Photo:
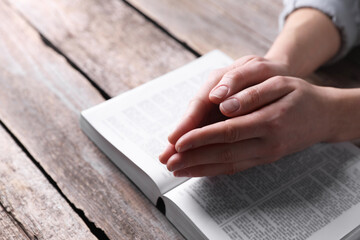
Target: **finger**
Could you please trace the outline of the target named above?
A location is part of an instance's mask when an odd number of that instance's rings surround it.
[[[257,117],[256,114],[248,114],[250,115],[241,116],[229,119],[199,128],[190,131],[184,135],[177,141],[175,145],[175,149],[179,152],[184,152],[188,150],[212,144],[221,143],[231,143],[247,139],[255,138],[263,136],[262,130],[260,122],[261,118]]]
[[[245,89],[233,95],[224,101],[220,105],[220,111],[225,115],[229,117],[239,116],[251,112],[275,101],[290,93],[294,90],[294,87],[290,85],[286,79],[282,77],[273,77],[263,82]]]
[[[175,146],[173,144],[169,144],[162,154],[160,154],[159,159],[161,163],[166,164],[169,158],[176,153],[177,153],[175,149]]]
[[[184,152],[175,154],[171,156],[167,162],[167,167],[169,171],[173,171],[194,166],[207,164],[224,163],[222,164],[246,160],[255,158],[260,157],[262,146],[262,141],[259,139],[251,139],[229,144],[215,144],[203,147],[198,148]]]
[[[223,100],[247,87],[257,84],[273,76],[277,73],[282,72],[278,65],[270,62],[260,61],[256,61],[252,60],[243,65],[232,70],[224,74],[222,78],[219,82],[211,91],[209,95],[210,101],[217,104],[221,103]]]
[[[178,139],[184,134],[200,125],[202,120],[203,120],[203,116],[205,116],[211,107],[209,102],[203,99],[199,98],[196,98],[190,101],[187,111],[177,126],[173,131],[168,137],[168,139],[171,144],[175,144]]]
[[[211,176],[215,176],[223,174],[227,174],[229,175],[237,173],[256,166],[265,164],[274,161],[273,159],[261,158],[257,158],[259,159],[251,159],[244,161],[235,163],[219,164],[212,164],[200,165],[183,169],[176,171],[173,172],[174,176],[179,177],[196,177]]]
[[[184,134],[193,129],[199,127],[206,116],[208,112],[210,112],[211,108],[215,105],[209,100],[208,95],[210,91],[220,80],[224,73],[228,71],[228,68],[221,68],[223,69],[218,69],[212,72],[209,76],[207,81],[201,88],[194,98],[190,102],[187,110],[183,117],[177,126],[168,137],[169,143],[175,144],[178,139]]]
[[[210,74],[206,83],[202,87],[190,103],[187,111],[180,122],[177,126],[169,136],[168,139],[170,143],[175,144],[178,139],[187,132],[200,126],[206,115],[210,111],[213,106],[214,108],[213,102],[210,101],[209,96],[210,91],[217,85],[222,78],[223,78],[224,74],[245,64],[257,58],[256,56],[246,56],[239,59],[232,64],[226,67],[215,70]]]

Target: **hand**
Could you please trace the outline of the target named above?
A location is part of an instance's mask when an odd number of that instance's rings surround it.
[[[206,84],[202,87],[196,96],[190,102],[188,109],[182,120],[173,132],[170,134],[168,139],[171,144],[175,144],[176,142],[182,135],[191,130],[224,119],[222,114],[219,111],[218,104],[228,97],[250,86],[254,85],[274,76],[289,75],[288,67],[287,64],[281,62],[271,61],[261,57],[253,56],[246,56],[239,59],[229,66],[227,67],[216,70],[211,73]]]
[[[174,172],[174,176],[186,176],[190,177],[201,176],[209,176],[221,174],[232,174],[255,166],[272,162],[288,154],[298,151],[315,143],[327,140],[333,132],[333,120],[332,99],[329,88],[314,86],[298,78],[284,77],[274,77],[230,96],[235,99],[240,103],[239,109],[228,115],[234,117],[229,119],[191,130],[179,138],[174,145],[170,145],[164,158],[168,169]]]
[[[271,77],[279,75],[289,75],[288,64],[255,56],[246,56],[239,59],[229,66],[227,67],[216,70],[211,73],[206,83],[200,90],[196,96],[191,100],[186,113],[181,121],[173,132],[168,137],[170,144],[159,157],[160,161],[166,165],[168,158],[181,149],[175,150],[175,144],[180,137],[191,130],[220,121],[225,120],[224,115],[232,116],[224,110],[224,105],[222,105],[221,109],[223,113],[220,112],[218,104],[228,97],[242,90],[243,89],[261,82]],[[221,92],[226,93],[221,97]],[[228,90],[223,90],[226,86]]]

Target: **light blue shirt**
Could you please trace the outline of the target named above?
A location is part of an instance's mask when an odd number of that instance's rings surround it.
[[[330,62],[335,62],[343,57],[355,46],[360,44],[360,0],[283,0],[284,5],[284,9],[281,14],[279,19],[280,21],[280,27],[282,28],[286,18],[290,13],[297,9],[307,7],[313,8],[319,10],[328,15],[340,32],[342,40],[340,49],[336,56]]]

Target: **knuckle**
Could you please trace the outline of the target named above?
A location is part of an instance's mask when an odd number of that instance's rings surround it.
[[[231,150],[230,149],[226,149],[224,150],[219,153],[218,160],[222,163],[228,163],[233,161],[234,160],[233,158],[234,156]]]
[[[229,120],[225,120],[224,123],[224,142],[230,143],[235,142],[237,141],[238,137],[238,132],[236,128]]]
[[[249,62],[250,62],[254,59],[258,58],[258,56],[254,55],[248,55],[243,57],[242,57],[236,60],[232,66],[233,66],[233,68],[239,67],[244,65],[248,63]]]
[[[207,84],[209,84],[213,86],[217,84],[222,78],[225,72],[225,69],[224,68],[221,68],[213,70],[209,73],[206,83]]]
[[[291,107],[286,104],[278,104],[277,108],[271,114],[266,114],[262,116],[264,120],[266,121],[262,122],[262,126],[266,135],[273,138],[274,137],[281,135],[286,129],[287,124],[286,123],[289,119],[288,115],[291,110],[290,108]]]
[[[254,64],[256,68],[261,74],[263,76],[268,77],[266,76],[271,76],[272,69],[271,68],[268,63],[265,62],[261,60],[258,61]]]
[[[256,55],[250,55],[249,58],[248,62],[250,63],[251,62],[262,62],[263,60],[263,58]]]
[[[190,99],[190,100],[188,104],[188,106],[190,106],[194,105],[199,101],[198,98],[194,98]]]
[[[237,69],[230,71],[224,74],[223,79],[221,80],[228,81],[240,81],[244,79],[242,70],[238,69]]]
[[[207,103],[201,98],[199,97],[195,97],[193,98],[189,101],[188,106],[196,106],[194,107],[201,106],[206,106]]]
[[[230,71],[226,73],[225,73],[223,77],[223,80],[231,80],[235,78],[236,76],[236,72],[238,71]]]
[[[245,94],[247,100],[246,102],[248,106],[258,106],[260,104],[261,96],[260,92],[259,92],[258,88],[254,87],[252,88],[250,88],[246,89],[244,94]]]
[[[223,74],[224,69],[223,68],[219,68],[219,69],[212,70],[209,75],[209,79],[216,79],[220,78]]]
[[[271,78],[272,81],[277,84],[284,85],[288,83],[288,79],[286,77],[282,76],[275,76]]]
[[[304,81],[299,79],[293,78],[292,81],[288,81],[288,84],[294,89],[300,90],[304,90],[308,85],[303,83],[307,83]]]
[[[193,124],[197,123],[197,118],[195,114],[196,113],[190,112],[192,113],[188,113],[185,117],[184,120],[187,121],[189,121]]]

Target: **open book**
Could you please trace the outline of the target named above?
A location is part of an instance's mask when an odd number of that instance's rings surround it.
[[[360,219],[360,150],[350,143],[330,144],[319,144],[270,164],[257,167],[229,176],[194,178],[176,178],[158,161],[158,156],[167,145],[167,137],[183,114],[189,100],[204,82],[211,70],[231,64],[233,60],[219,51],[214,51],[189,64],[141,86],[82,112],[80,122],[82,129],[89,137],[142,191],[153,203],[164,207],[167,217],[180,232],[188,239],[266,239],[270,240],[307,239],[341,239],[346,235],[346,239],[358,239]]]

